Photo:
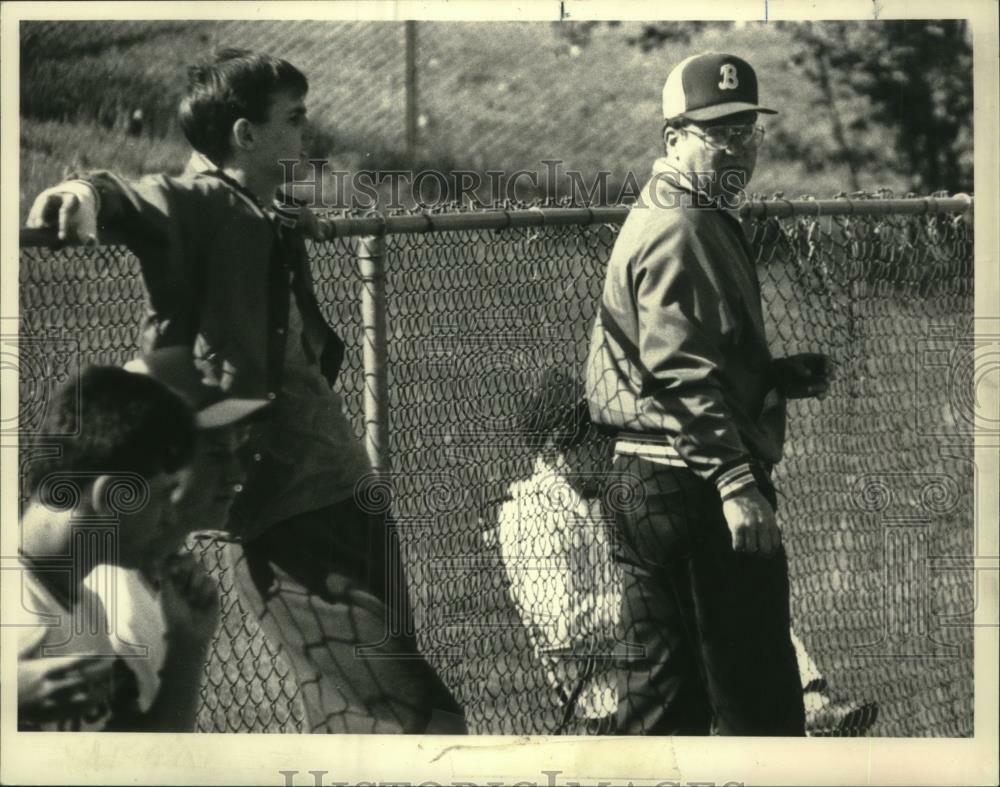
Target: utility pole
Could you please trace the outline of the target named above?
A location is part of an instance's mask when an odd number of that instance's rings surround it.
[[[405,23],[405,99],[406,133],[405,145],[407,158],[411,168],[415,168],[417,157],[418,131],[417,118],[418,114],[417,103],[417,67],[416,63],[417,33],[416,22],[408,19]]]

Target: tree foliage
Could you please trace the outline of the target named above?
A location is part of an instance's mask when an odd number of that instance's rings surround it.
[[[795,44],[789,60],[815,83],[831,117],[837,156],[855,173],[875,160],[885,160],[887,153],[881,146],[873,146],[871,132],[879,125],[890,131],[894,145],[887,155],[896,157],[898,169],[911,176],[914,190],[925,192],[941,190],[964,191],[972,189],[972,47],[964,20],[894,20],[878,22],[785,23]]]
[[[639,34],[630,36],[627,40],[630,45],[637,46],[645,53],[647,53],[673,43],[687,44],[693,36],[699,34],[710,27],[725,27],[731,24],[727,22],[675,21],[644,24]]]

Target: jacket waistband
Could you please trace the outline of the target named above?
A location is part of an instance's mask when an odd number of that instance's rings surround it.
[[[656,461],[657,463],[680,467],[689,466],[664,435],[656,435],[647,433],[625,432],[618,432],[614,437],[613,448],[615,454],[620,455],[638,456]],[[769,478],[772,474],[773,464],[755,458],[751,461],[755,467],[762,471],[765,476]]]
[[[687,467],[686,463],[672,446],[665,442],[658,442],[644,441],[620,437],[614,441],[614,453],[621,455],[631,455],[654,459],[661,463],[682,467]]]

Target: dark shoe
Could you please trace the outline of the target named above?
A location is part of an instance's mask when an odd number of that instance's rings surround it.
[[[806,735],[818,737],[860,737],[865,735],[877,719],[879,707],[877,702],[832,702],[814,711],[806,712]]]

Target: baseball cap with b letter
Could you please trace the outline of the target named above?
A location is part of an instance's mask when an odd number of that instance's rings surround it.
[[[708,121],[747,111],[777,115],[777,111],[758,104],[758,87],[755,71],[745,60],[732,55],[716,53],[705,53],[686,58],[671,71],[664,86],[662,96],[663,118],[683,117],[695,122]]]

